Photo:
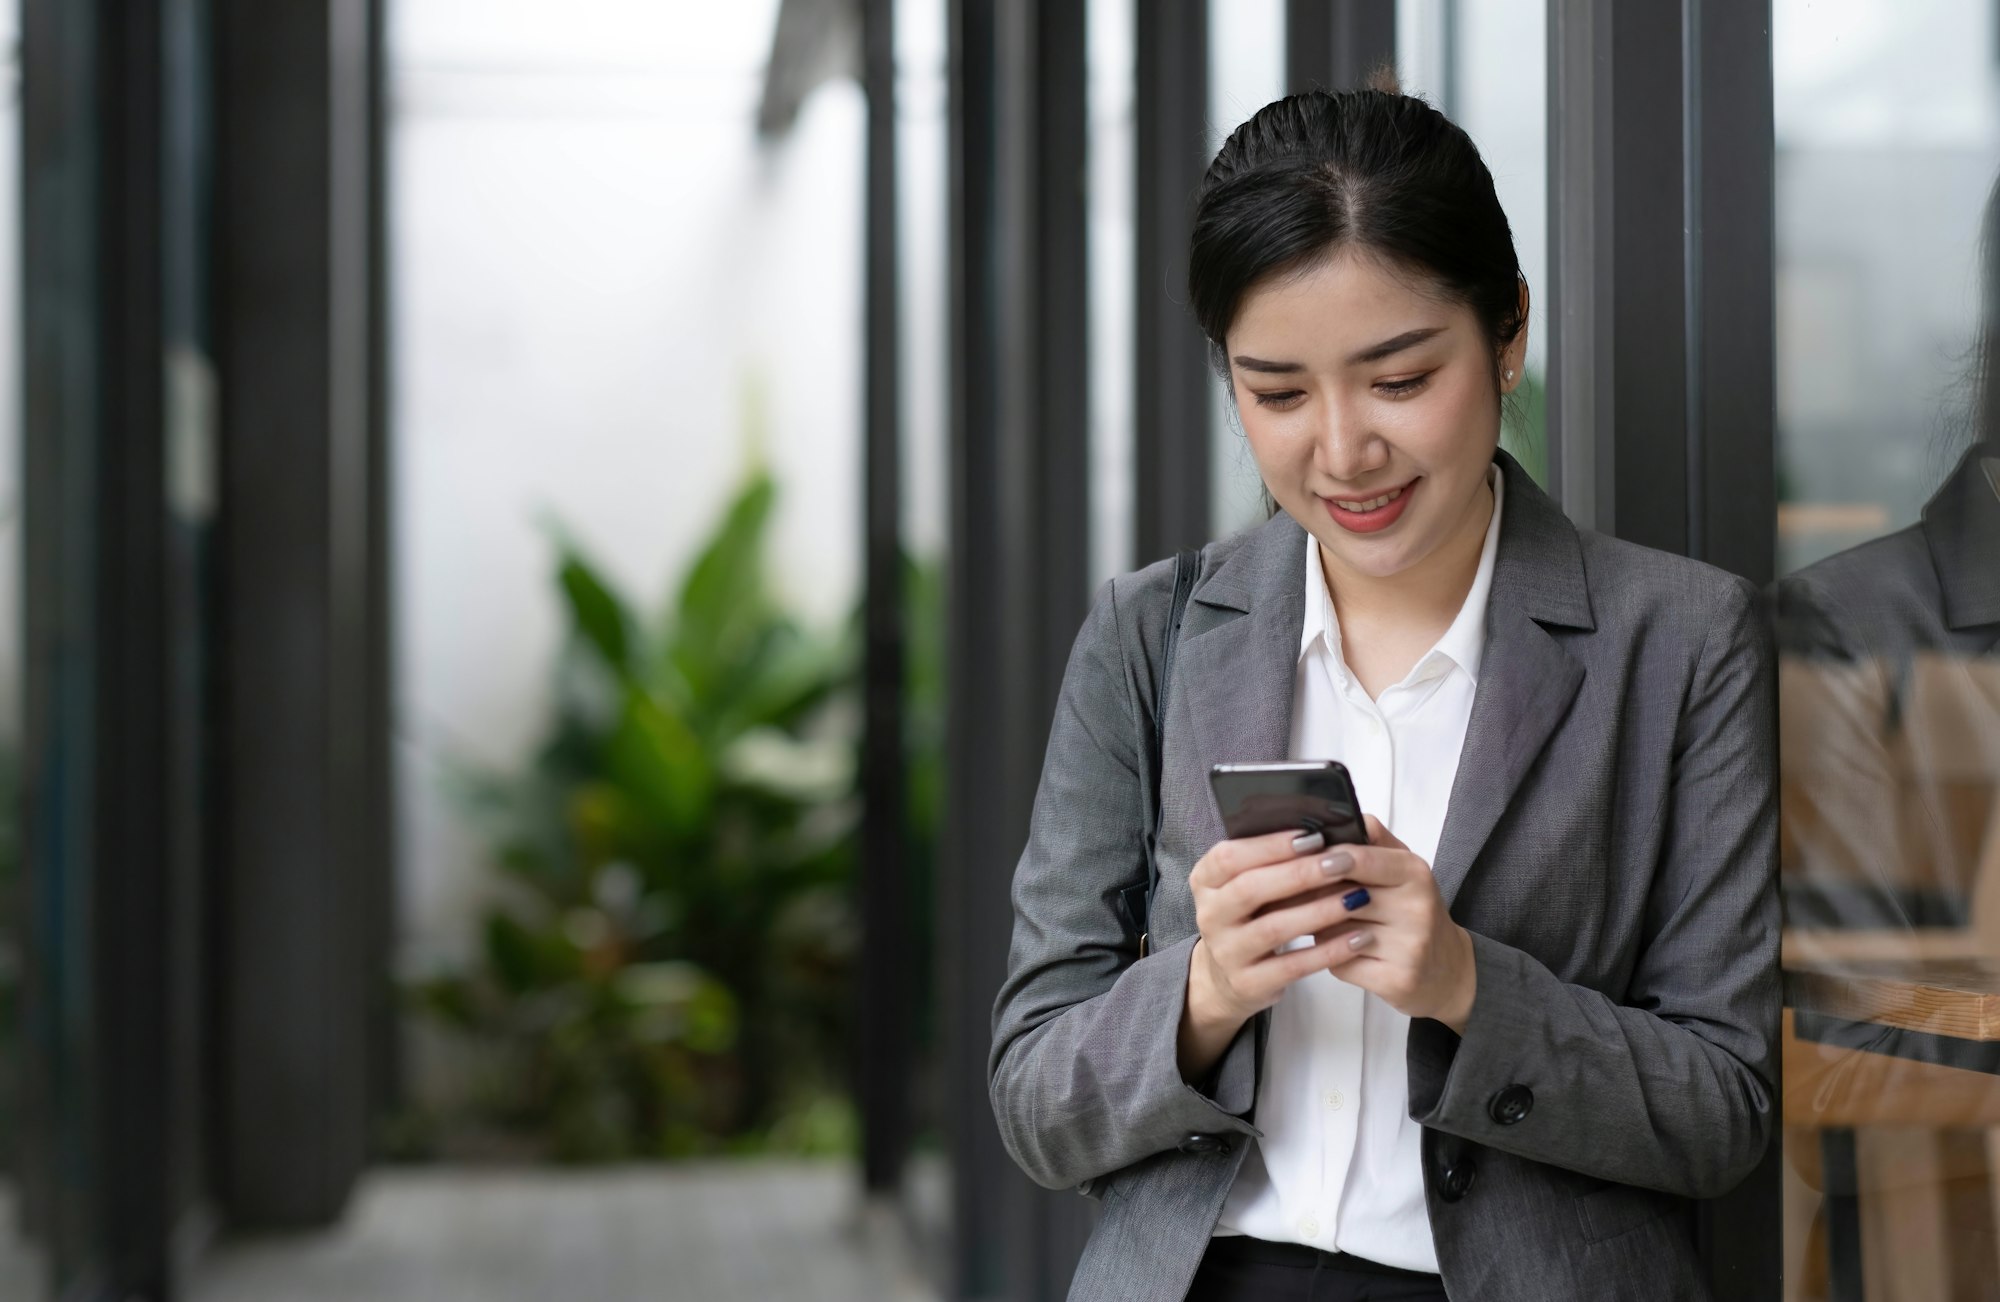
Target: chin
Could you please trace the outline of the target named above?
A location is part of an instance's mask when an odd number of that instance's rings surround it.
[[[1389,578],[1411,567],[1420,557],[1399,540],[1392,542],[1386,540],[1380,545],[1357,544],[1353,538],[1328,539],[1320,537],[1321,544],[1352,571],[1373,578]]]

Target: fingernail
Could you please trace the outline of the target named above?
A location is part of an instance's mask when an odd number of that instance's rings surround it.
[[[1346,894],[1342,899],[1343,904],[1347,910],[1352,911],[1369,903],[1371,896],[1365,887],[1356,889]]]
[[[1367,947],[1373,943],[1373,931],[1358,931],[1349,936],[1347,944],[1351,950],[1359,950]]]
[[[1302,855],[1312,853],[1323,848],[1325,844],[1324,834],[1317,832],[1300,835],[1291,842],[1294,853]]]
[[[1339,876],[1350,870],[1353,864],[1352,855],[1345,850],[1337,851],[1320,861],[1320,869],[1326,876]]]

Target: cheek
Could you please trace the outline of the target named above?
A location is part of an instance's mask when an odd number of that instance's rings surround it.
[[[1500,411],[1490,384],[1475,376],[1435,388],[1423,401],[1401,405],[1384,419],[1384,433],[1408,452],[1434,461],[1489,460],[1499,435]]]
[[[1302,458],[1310,457],[1312,450],[1309,423],[1296,419],[1286,419],[1284,414],[1266,411],[1253,402],[1238,407],[1239,420],[1253,459],[1261,470],[1268,471],[1292,466]]]

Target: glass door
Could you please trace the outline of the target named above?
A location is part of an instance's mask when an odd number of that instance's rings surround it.
[[[1785,904],[1784,1195],[1786,1294],[1791,1299],[1990,1297],[2000,1259],[2000,721],[2000,401],[1993,362],[2000,284],[2000,26],[1992,4],[1779,3],[1773,6],[1777,412],[1776,605],[1781,655],[1781,858]]]

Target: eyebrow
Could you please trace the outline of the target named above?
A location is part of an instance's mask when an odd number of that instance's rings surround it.
[[[1433,326],[1410,330],[1355,352],[1346,361],[1351,365],[1365,364],[1383,360],[1443,333],[1447,327]],[[1289,374],[1301,372],[1306,368],[1300,362],[1268,360],[1246,355],[1238,355],[1232,359],[1238,367],[1246,371],[1270,374]]]

